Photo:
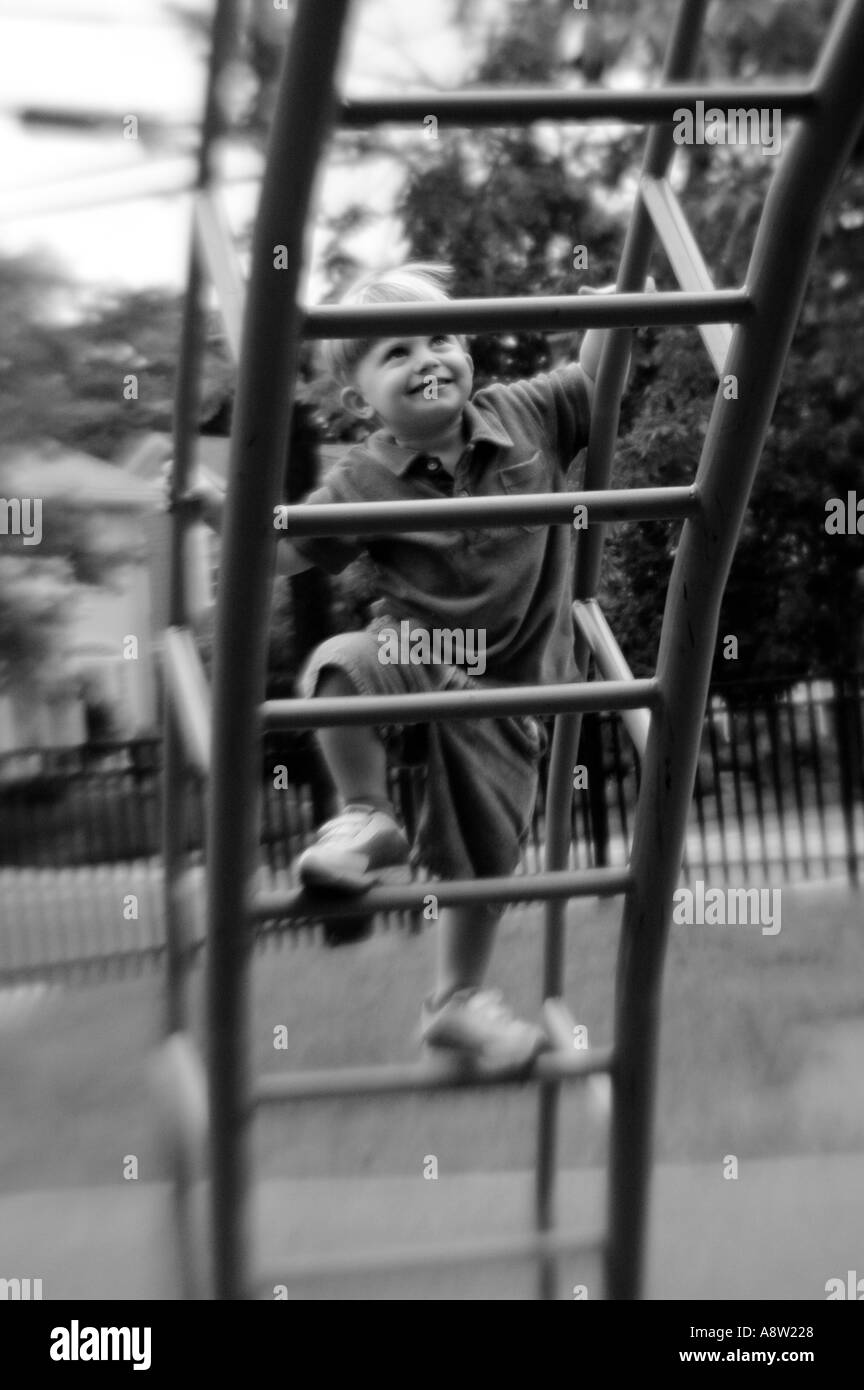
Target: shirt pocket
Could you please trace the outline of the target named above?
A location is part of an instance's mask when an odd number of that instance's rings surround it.
[[[506,495],[515,496],[550,492],[541,456],[539,452],[526,459],[504,465],[499,470],[499,477],[502,488]],[[519,522],[518,530],[531,533],[544,529],[548,523],[542,522]]]

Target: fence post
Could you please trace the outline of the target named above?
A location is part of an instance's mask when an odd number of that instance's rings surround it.
[[[835,720],[839,770],[839,780],[846,849],[847,874],[849,883],[857,888],[859,881],[855,837],[855,792],[852,763],[858,752],[858,741],[850,727],[851,703],[846,676],[839,674],[834,677],[835,697]]]
[[[609,833],[603,734],[603,722],[598,714],[588,713],[583,717],[582,734],[578,756],[583,759],[587,773],[587,786],[594,854],[594,865],[603,867],[608,865]],[[620,784],[622,772],[619,758],[614,756],[613,763],[614,776]]]

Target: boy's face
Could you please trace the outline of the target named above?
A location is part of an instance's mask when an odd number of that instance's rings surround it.
[[[458,420],[470,395],[473,379],[473,362],[453,335],[433,334],[419,337],[392,337],[377,341],[356,366],[352,385],[343,390],[342,399],[347,408],[362,418],[379,417],[399,441],[420,442],[437,438]]]

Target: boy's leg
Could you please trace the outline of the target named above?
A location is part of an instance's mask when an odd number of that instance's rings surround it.
[[[317,731],[317,737],[343,806],[360,803],[370,805],[380,810],[391,810],[391,803],[387,787],[387,763],[385,747],[372,726],[336,726]],[[321,697],[354,695],[356,691],[350,679],[339,668],[330,668],[323,673],[316,694]]]
[[[360,725],[318,729],[318,741],[343,806],[339,814],[319,828],[315,842],[301,854],[296,866],[301,881],[307,888],[352,893],[364,891],[386,872],[405,868],[411,848],[394,812],[387,786],[387,751],[380,731],[370,726]],[[308,697],[368,695],[403,693],[404,688],[378,660],[379,647],[370,632],[356,632],[330,639],[315,651],[300,678],[300,693]]]
[[[432,726],[424,813],[421,820],[421,855],[433,873],[442,878],[507,877],[514,872],[536,798],[537,769],[543,746],[542,731],[533,720],[510,718],[497,720],[455,721]],[[425,1001],[420,1035],[429,1048],[443,1049],[482,1066],[521,1067],[529,1064],[549,1043],[541,1028],[517,1018],[503,1003],[498,992],[483,987],[503,906],[483,902],[442,910],[438,923],[438,954],[435,993]]]
[[[442,1002],[458,990],[479,988],[484,980],[495,942],[495,936],[502,909],[498,904],[493,907],[463,905],[443,909],[438,924],[436,985],[434,1003]]]
[[[481,988],[492,952],[497,926],[503,909],[499,906],[466,905],[444,910],[438,922],[438,957],[436,991],[424,1004],[421,1035],[428,1048],[443,1050],[464,1060],[493,1067],[521,1067],[529,1065],[549,1045],[546,1036],[539,1027],[515,1017],[503,1003],[498,992]]]

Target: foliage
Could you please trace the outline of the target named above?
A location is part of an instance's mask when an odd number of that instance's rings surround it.
[[[3,445],[50,440],[110,461],[132,433],[170,429],[182,298],[153,290],[130,293],[106,290],[84,304],[60,270],[34,256],[0,260],[0,288],[5,310],[0,325],[0,413]],[[203,366],[201,400],[202,416],[214,410],[231,385],[232,371],[214,322],[209,324]],[[126,376],[137,377],[137,396],[135,383],[125,383]]]
[[[128,294],[107,291],[85,303],[60,268],[35,255],[0,259],[0,290],[5,310],[0,322],[0,437],[4,458],[0,465],[0,495],[9,496],[4,463],[34,447],[39,454],[80,451],[112,462],[131,435],[151,430],[170,431],[181,298],[151,291]],[[113,529],[101,526],[98,514],[63,505],[62,499],[44,500],[43,537],[39,547],[26,552],[4,540],[0,589],[1,687],[58,676],[52,659],[77,584],[109,583],[115,566],[128,558],[128,548],[112,542]],[[201,393],[201,414],[212,413],[231,388],[231,370],[215,324],[208,324]],[[126,377],[137,378],[138,399],[125,399]]]
[[[67,612],[70,598],[70,567],[57,557],[23,557],[4,551],[0,556],[0,690],[28,682],[57,678],[52,661]]]
[[[860,538],[825,534],[825,501],[853,489],[864,497],[864,354],[864,167],[860,145],[830,209],[722,608],[714,679],[845,669],[862,661],[864,593]],[[568,293],[577,287],[568,252],[577,241],[589,247],[588,284],[613,279],[623,231],[605,210],[637,163],[633,140],[611,141],[602,155],[582,132],[557,150],[530,132],[443,133],[421,171],[410,172],[400,206],[413,256],[447,259],[456,268],[456,295]],[[694,329],[663,329],[637,333],[630,380],[623,408],[615,477],[616,485],[683,484],[693,478],[717,383]],[[644,64],[668,29],[673,5],[647,7],[632,0],[613,0],[591,24],[576,60],[566,60],[567,6],[550,4],[537,8],[516,0],[478,75],[478,81],[517,82],[565,81],[590,50],[592,81],[619,64]],[[773,164],[757,151],[727,147],[687,150],[681,199],[717,285],[742,284]],[[653,672],[663,605],[679,528],[661,522],[612,527],[600,598],[636,674]],[[782,75],[808,68],[823,36],[831,6],[821,2],[807,10],[783,2],[766,5],[757,13],[740,2],[712,12],[697,73],[753,79],[764,69]],[[543,335],[516,335],[474,342],[479,384],[490,377],[512,378],[547,367],[551,351]],[[653,267],[659,288],[678,288],[659,251]],[[722,656],[724,634],[738,636],[738,658],[733,667]]]
[[[739,637],[735,677],[846,668],[861,661],[864,596],[860,537],[825,534],[825,501],[853,491],[864,498],[864,153],[860,144],[832,203],[723,604],[713,676],[729,680],[733,666],[722,658],[723,635]],[[556,294],[613,280],[643,141],[643,131],[585,126],[438,131],[438,140],[384,127],[371,132],[341,131],[332,158],[346,164],[385,156],[399,161],[404,177],[396,211],[412,256],[452,263],[456,296]],[[180,299],[155,293],[109,294],[67,313],[72,294],[60,271],[32,257],[0,262],[0,412],[4,444],[50,439],[110,459],[133,431],[170,428]],[[471,79],[476,84],[580,85],[629,78],[655,82],[677,0],[612,0],[579,12],[566,0],[453,0],[453,19],[485,37],[484,55]],[[637,333],[616,458],[615,484],[682,483],[693,477],[716,385],[694,330],[664,329]],[[678,153],[680,196],[717,285],[741,284],[774,161],[745,149],[699,147]],[[766,0],[759,6],[733,0],[709,9],[695,77],[743,80],[808,72],[835,6],[832,0]],[[676,526],[642,523],[610,528],[601,600],[636,674],[653,671],[663,600],[676,545]],[[277,32],[262,20],[236,58],[232,97],[242,129],[259,141],[269,121],[280,47]],[[522,333],[479,336],[472,344],[478,383],[527,375],[579,349],[574,336]],[[61,573],[83,578],[101,569],[92,535],[71,535],[65,557],[44,552],[28,566],[47,565],[33,598],[37,614],[50,612],[44,594],[63,588]],[[324,258],[333,298],[358,269],[350,237],[373,217],[369,206],[357,204],[330,222]],[[297,400],[318,403],[317,427],[332,441],[358,438],[358,427],[314,378],[314,356],[305,348]],[[277,595],[271,651],[273,669],[286,680],[301,658],[289,584]],[[232,370],[212,322],[205,357],[201,418],[216,414],[232,391]],[[354,567],[335,583],[333,622],[339,627],[363,621],[369,580]],[[25,610],[16,619],[9,598],[0,614],[0,628],[23,663],[31,630],[36,660],[49,630]],[[301,600],[316,605],[322,632],[330,620],[324,590]],[[661,289],[675,286],[659,251],[652,268]],[[138,376],[139,399],[123,400],[123,376]],[[573,247],[588,247],[588,269],[574,270]],[[200,18],[184,13],[185,21],[203,43]]]
[[[864,367],[864,246],[859,230],[864,221],[864,164],[852,163],[829,211],[722,605],[713,674],[715,680],[849,669],[861,662],[864,611],[863,562],[859,537],[825,534],[825,502],[831,497],[845,498],[850,489],[864,496]],[[642,337],[631,382],[630,424],[622,434],[618,455],[618,480],[627,485],[685,483],[693,474],[717,383],[692,331],[669,329]],[[639,675],[652,671],[677,527],[655,523],[613,528],[603,599],[623,647]],[[763,172],[744,169],[728,151],[709,180],[692,179],[684,204],[719,284],[742,283],[764,190]],[[735,207],[732,222],[719,220],[718,184]],[[723,658],[723,637],[729,633],[739,638],[735,665]]]

